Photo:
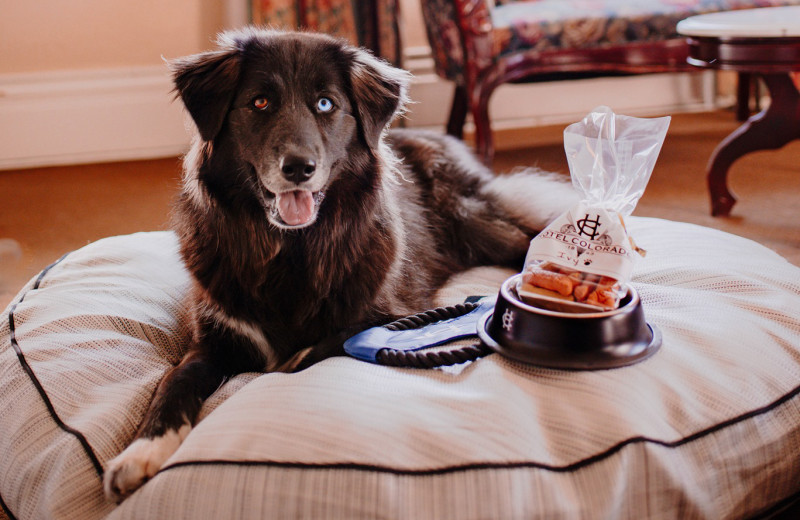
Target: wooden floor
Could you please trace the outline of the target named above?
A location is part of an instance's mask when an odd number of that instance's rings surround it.
[[[0,172],[0,309],[5,307],[26,281],[63,254],[103,237],[134,232],[167,229],[171,201],[177,190],[180,174],[180,158],[9,171]],[[800,266],[800,141],[792,143],[780,150],[753,153],[734,164],[730,174],[730,185],[740,199],[729,218],[711,218],[705,180],[706,162],[717,143],[738,125],[729,111],[711,113],[678,115],[674,119],[647,190],[634,214],[689,222],[716,228],[755,240],[773,249],[795,264]],[[563,125],[532,129],[524,133],[523,142],[535,144],[498,152],[494,169],[504,172],[520,166],[535,166],[568,174],[562,139]]]

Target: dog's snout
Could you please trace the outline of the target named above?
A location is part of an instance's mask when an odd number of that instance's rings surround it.
[[[292,182],[299,183],[306,181],[314,174],[317,165],[314,159],[297,155],[289,155],[284,158],[281,168],[282,173],[286,179]]]

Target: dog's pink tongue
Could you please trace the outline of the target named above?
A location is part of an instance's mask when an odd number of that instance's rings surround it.
[[[311,192],[304,190],[297,190],[294,191],[277,194],[277,205],[280,216],[285,223],[291,226],[295,226],[308,223],[314,216],[314,200]]]

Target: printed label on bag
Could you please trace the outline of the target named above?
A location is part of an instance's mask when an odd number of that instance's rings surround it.
[[[628,280],[633,266],[633,251],[626,231],[618,214],[601,209],[586,207],[582,202],[555,220],[543,231],[532,240],[525,264],[536,261],[549,261],[561,266],[589,273],[607,276],[620,280]]]

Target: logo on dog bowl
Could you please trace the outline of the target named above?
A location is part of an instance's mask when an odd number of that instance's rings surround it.
[[[513,325],[515,315],[511,309],[506,309],[502,317],[502,328],[508,332],[511,332]]]

